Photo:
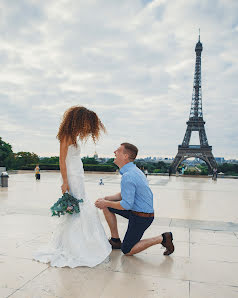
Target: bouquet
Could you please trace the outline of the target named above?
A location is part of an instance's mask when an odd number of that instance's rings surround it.
[[[75,211],[75,213],[79,213],[80,212],[79,203],[83,202],[83,199],[78,200],[68,193],[64,193],[62,197],[58,199],[58,201],[50,208],[52,212],[52,216],[56,216],[60,217],[60,215],[64,215],[66,213],[73,214]]]

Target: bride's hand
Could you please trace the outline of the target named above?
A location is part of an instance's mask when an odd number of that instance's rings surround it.
[[[63,183],[61,187],[62,193],[63,195],[67,190],[69,193],[69,187],[68,183]]]

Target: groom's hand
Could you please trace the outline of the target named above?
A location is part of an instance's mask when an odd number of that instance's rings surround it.
[[[95,202],[95,206],[100,209],[104,209],[107,208],[107,204],[108,202],[104,199],[101,198],[99,199]]]

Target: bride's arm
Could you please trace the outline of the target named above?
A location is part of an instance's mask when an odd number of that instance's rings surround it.
[[[65,139],[60,142],[60,155],[59,159],[60,165],[60,171],[62,176],[63,182],[61,189],[63,194],[67,191],[69,191],[68,179],[67,176],[66,159],[67,154],[68,150],[68,144],[66,140],[67,139]]]
[[[105,200],[112,201],[121,201],[122,200],[121,193],[117,193],[117,194],[109,196],[104,197]]]

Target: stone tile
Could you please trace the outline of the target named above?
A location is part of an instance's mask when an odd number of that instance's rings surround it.
[[[161,256],[157,255],[158,256],[143,254],[139,254],[135,256],[129,257],[124,256],[124,258],[127,258],[122,264],[120,271],[121,272],[136,274],[141,274],[161,277],[168,278],[184,280],[191,280],[199,282],[215,283],[221,285],[238,286],[238,263],[219,262],[215,261],[209,261],[201,259],[195,259],[171,256],[167,257],[162,255]]]
[[[156,217],[156,213],[155,215],[155,218],[153,224],[155,224],[163,226],[169,226],[171,222],[171,218]]]
[[[0,296],[1,298],[5,298],[7,297],[16,291],[15,289],[11,289],[6,287],[1,287],[2,285],[0,287]]]
[[[154,297],[169,298],[173,297],[174,298],[189,298],[189,282],[185,281],[175,280],[155,277],[153,276],[138,275],[117,273],[111,276],[112,277],[106,286],[100,298],[119,298],[123,297],[127,298],[150,298]]]
[[[93,268],[91,268],[97,270],[114,271],[119,271],[121,267],[123,262],[124,262],[123,253],[120,251],[122,250],[113,250],[110,255],[109,260],[109,261],[104,262],[100,264]]]
[[[178,242],[174,241],[175,250],[173,254],[173,258],[174,256],[179,257],[189,257],[189,243],[187,242]],[[158,255],[162,256],[165,249],[162,245],[156,245],[154,246],[153,246],[138,254]]]
[[[190,241],[194,243],[211,244],[222,246],[238,246],[238,239],[235,234],[236,233],[230,232],[208,231],[198,230],[197,230],[191,230],[190,233]]]
[[[57,223],[57,218],[53,218],[50,216],[43,216],[28,214],[30,215],[22,214],[9,214],[11,215],[0,216],[0,236],[9,238],[7,239],[21,240],[22,242],[30,240],[35,237],[40,233],[53,230]]]
[[[238,287],[234,287],[215,285],[204,283],[202,283],[190,282],[190,298],[197,298],[206,297],[210,298],[211,297],[222,298],[226,297],[233,298],[237,298],[238,296]]]
[[[209,179],[174,177],[166,177],[150,176],[149,180],[154,196],[154,204],[156,217],[153,224],[146,232],[143,238],[151,237],[167,231],[172,231],[174,236],[175,250],[174,254],[169,257],[162,256],[164,250],[159,246],[155,246],[133,257],[125,257],[121,251],[113,251],[109,262],[90,268],[82,267],[73,269],[65,268],[52,268],[40,263],[31,260],[32,254],[39,246],[47,243],[59,219],[50,217],[49,207],[60,197],[60,184],[59,173],[42,172],[42,179],[38,184],[34,179],[34,173],[13,175],[9,181],[9,189],[0,188],[0,242],[0,297],[8,296],[18,289],[11,297],[45,297],[84,297],[110,297],[112,287],[118,289],[116,293],[127,298],[134,298],[133,291],[139,297],[188,297],[188,285],[190,280],[191,298],[198,297],[233,297],[238,286],[238,264],[236,254],[238,236],[237,193],[238,180],[220,179],[215,184]],[[120,185],[120,175],[102,174],[85,174],[86,188],[89,197],[94,201],[99,197],[118,192]],[[122,239],[127,227],[127,220],[118,216],[118,227]],[[101,211],[98,212],[108,236],[110,232]],[[104,179],[105,186],[99,188],[98,183],[100,178]]]
[[[38,250],[40,246],[43,246],[48,243],[50,237],[49,233],[48,235],[42,235],[35,238],[29,241],[27,241],[23,243],[19,243],[12,241],[7,241],[8,247],[5,245],[4,255],[8,256],[28,259],[32,260],[33,253]]]
[[[6,238],[8,237],[1,237],[0,254],[5,255],[11,250],[15,250],[20,246],[24,243],[23,242],[18,240],[8,239]]]
[[[13,289],[17,289],[23,285],[28,281],[32,279],[45,269],[49,267],[45,264],[38,263],[33,261],[24,259],[16,258],[5,256],[0,256],[1,270],[1,287]]]
[[[230,246],[216,245],[197,243],[191,243],[190,248],[190,254],[191,258],[196,258],[204,260],[211,260],[229,262],[236,262],[238,265],[238,256],[237,251],[238,253],[238,247],[236,246]]]
[[[238,232],[234,232],[235,235],[238,239]]]
[[[102,270],[94,270],[87,268],[80,267],[72,269],[68,268],[50,268],[48,269],[36,278],[24,286],[22,289],[10,297],[15,298],[24,298],[28,297],[35,298],[55,297],[66,298],[85,298],[100,297],[102,294],[106,284],[113,279],[115,273]]]
[[[72,269],[50,268],[49,269],[30,282],[10,297],[16,297],[23,298],[27,297],[36,298],[50,297],[85,298],[97,297],[104,298],[115,298],[120,297],[131,298],[136,297],[140,298],[144,297],[148,298],[157,297],[167,298],[171,297],[176,298],[182,297],[185,298],[189,297],[189,281],[170,280],[162,278],[139,275],[123,274],[119,272],[110,272],[98,270],[92,270],[88,269],[83,271],[79,268]]]
[[[155,276],[163,278],[170,278],[175,276],[178,280],[179,278],[179,273],[176,272],[176,263],[174,258],[170,257],[166,257],[162,255],[157,255],[155,258],[155,255],[147,254],[141,254],[143,253],[132,256],[123,256],[124,260],[120,269],[120,272],[123,272],[133,274],[146,275]]]
[[[189,230],[188,228],[184,228],[183,226],[183,228],[173,227],[171,225],[169,232],[170,230],[173,234],[174,241],[180,242],[179,241],[185,242],[189,242]]]
[[[22,257],[26,257],[28,253],[30,248],[30,244],[35,242],[35,247],[43,242],[44,238],[46,242],[49,239],[55,226],[55,224],[49,221],[43,216],[24,215],[18,216],[16,214],[16,220],[20,219],[19,220],[19,224],[12,225],[12,222],[14,222],[14,216],[6,215],[4,221],[0,219],[0,225],[4,225],[4,229],[0,229],[0,235],[1,239],[5,239],[5,241],[2,241],[0,247],[0,254]],[[24,255],[20,254],[22,253],[25,247],[25,251]],[[31,258],[31,254],[29,254],[27,258]]]
[[[222,231],[237,232],[238,230],[238,223],[234,222],[215,221],[201,220],[185,219],[179,219],[173,218],[171,222],[171,227],[173,226],[182,227],[186,227],[192,229],[210,230],[215,231]]]

